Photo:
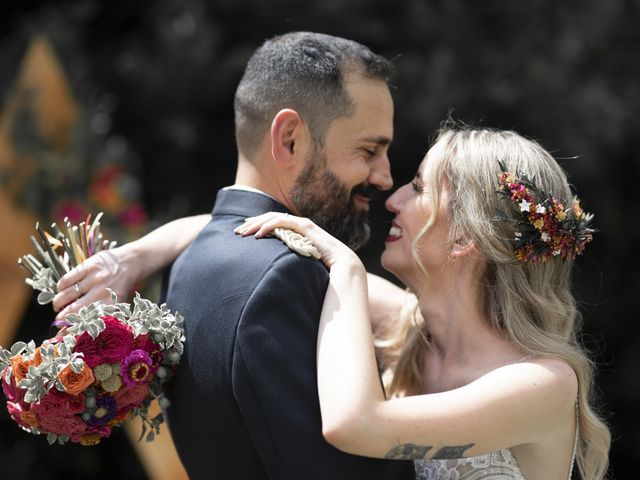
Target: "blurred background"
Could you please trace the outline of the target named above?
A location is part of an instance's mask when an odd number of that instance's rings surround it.
[[[77,222],[89,212],[104,211],[110,238],[123,241],[139,236],[157,224],[183,215],[210,211],[217,189],[233,182],[236,154],[233,133],[233,94],[249,55],[267,37],[293,30],[317,31],[355,39],[393,60],[398,70],[394,88],[396,136],[390,154],[397,186],[409,180],[427,149],[431,135],[447,115],[474,125],[512,129],[538,140],[558,158],[576,187],[585,209],[595,213],[596,238],[576,264],[575,289],[584,317],[584,340],[599,362],[598,391],[614,437],[611,459],[613,478],[631,478],[640,432],[636,411],[640,398],[640,329],[636,323],[640,283],[635,274],[635,249],[640,239],[637,186],[640,171],[638,123],[635,116],[640,110],[640,0],[537,0],[472,2],[460,0],[215,0],[111,0],[45,1],[3,2],[0,8],[0,282],[0,344],[10,345],[14,339],[47,339],[53,315],[49,307],[39,307],[16,264],[17,257],[32,250],[28,239],[37,219],[47,224],[66,215]],[[3,478],[19,479],[96,478],[178,478],[179,474],[154,470],[154,459],[120,432],[98,447],[47,446],[44,438],[23,434],[0,408],[0,462]],[[371,271],[385,275],[378,263],[390,217],[379,200],[372,212],[373,239],[360,254]]]

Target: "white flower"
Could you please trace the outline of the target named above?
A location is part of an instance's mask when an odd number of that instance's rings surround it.
[[[553,256],[556,256],[560,254],[561,253],[560,250],[557,250],[552,252]]]
[[[542,241],[547,242],[550,240],[550,237],[548,233],[546,232],[542,232],[541,237]]]
[[[546,213],[546,208],[542,205],[538,205],[536,209],[536,212],[540,214],[542,214]]]
[[[521,212],[529,212],[530,207],[531,203],[527,202],[526,199],[522,199],[519,205],[520,207]]]

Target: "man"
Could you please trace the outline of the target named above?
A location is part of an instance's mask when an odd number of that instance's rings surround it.
[[[238,149],[238,164],[235,185],[219,191],[210,221],[173,265],[168,285],[167,304],[185,317],[186,349],[169,393],[172,405],[167,410],[170,429],[181,460],[192,479],[414,479],[413,463],[370,459],[342,453],[324,441],[317,393],[315,355],[318,323],[329,276],[321,262],[296,255],[276,238],[259,239],[236,236],[233,230],[247,218],[269,211],[289,212],[308,217],[355,249],[368,241],[367,214],[372,191],[392,188],[387,151],[393,135],[393,105],[387,84],[393,66],[387,61],[356,42],[320,34],[299,32],[269,39],[251,56],[235,96],[236,137]],[[91,275],[84,281],[80,275],[66,279],[66,295],[73,295],[74,281],[83,293],[89,291]]]
[[[320,262],[293,254],[277,239],[258,240],[234,235],[233,230],[248,217],[273,210],[306,215],[356,249],[368,240],[367,212],[372,189],[387,190],[392,186],[387,151],[393,135],[393,104],[386,82],[392,68],[388,62],[357,43],[343,39],[312,33],[292,33],[266,41],[250,59],[235,96],[236,136],[239,155],[235,186],[219,191],[211,221],[188,249],[176,260],[170,276],[167,304],[185,316],[186,350],[174,382],[168,414],[170,428],[181,459],[192,478],[248,479],[372,479],[413,478],[412,464],[375,460],[343,454],[324,441],[318,404],[315,365],[317,327],[329,274]]]

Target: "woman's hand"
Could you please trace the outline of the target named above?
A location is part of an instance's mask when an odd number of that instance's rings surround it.
[[[124,299],[130,294],[136,284],[169,264],[188,246],[211,219],[210,214],[205,214],[178,219],[161,226],[139,239],[116,248],[100,252],[91,257],[62,277],[58,283],[58,294],[54,297],[53,304],[55,311],[63,310],[56,316],[56,322],[62,321],[68,313],[76,312],[82,307],[99,300],[110,303],[111,297],[106,289],[109,288],[115,292],[119,298]]]
[[[124,300],[132,290],[135,284],[141,277],[141,265],[130,243],[110,250],[104,250],[90,257],[82,263],[64,275],[57,284],[58,291],[53,300],[53,309],[59,312],[56,318],[56,323],[62,321],[68,313],[76,312],[82,307],[99,300],[111,304],[111,297],[107,289],[108,288],[114,291],[118,297]]]
[[[321,253],[321,258],[325,265],[329,268],[333,267],[337,262],[361,263],[356,254],[347,246],[318,226],[309,219],[278,212],[269,212],[258,216],[248,218],[243,225],[236,228],[235,232],[244,236],[255,234],[256,238],[264,237],[276,228],[281,227],[290,229],[308,238]]]

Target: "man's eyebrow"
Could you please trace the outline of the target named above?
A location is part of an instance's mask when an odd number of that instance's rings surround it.
[[[393,140],[389,138],[384,136],[379,136],[375,137],[368,137],[363,139],[364,142],[371,143],[384,146],[386,145],[390,145],[392,141]]]

